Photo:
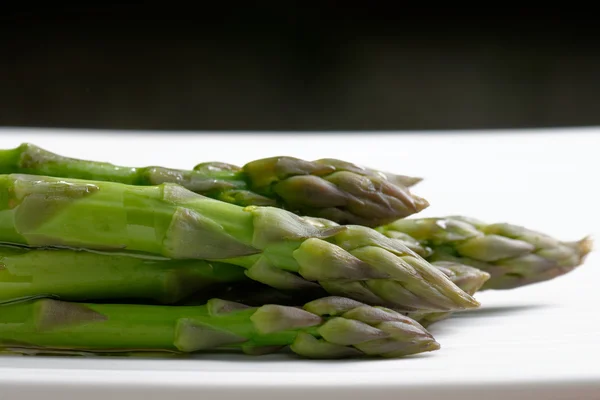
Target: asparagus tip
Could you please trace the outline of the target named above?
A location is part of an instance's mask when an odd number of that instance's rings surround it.
[[[583,261],[587,256],[587,255],[593,251],[594,242],[592,237],[589,235],[577,242],[577,246],[581,256],[581,260]]]
[[[425,345],[422,349],[424,352],[429,351],[435,351],[440,349],[441,347],[440,343],[434,340]]]
[[[414,186],[422,182],[424,179],[423,177],[411,176],[403,176],[398,180],[401,180],[399,181],[405,185],[405,186],[410,187]]]
[[[413,196],[415,203],[415,212],[417,213],[422,211],[430,207],[430,202],[426,199],[422,197],[413,194],[412,196]]]

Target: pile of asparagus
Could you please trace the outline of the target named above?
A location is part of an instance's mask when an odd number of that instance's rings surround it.
[[[334,159],[307,161],[289,157],[277,157],[253,161],[241,167],[223,163],[203,163],[188,171],[158,167],[135,168],[64,157],[26,143],[14,149],[0,150],[0,349],[9,354],[137,355],[151,353],[186,355],[210,351],[260,354],[288,351],[307,358],[402,357],[441,348],[427,328],[454,313],[480,307],[474,296],[477,291],[511,289],[556,278],[580,266],[592,248],[590,238],[568,243],[516,225],[504,223],[490,224],[467,217],[416,218],[430,203],[411,192],[420,178],[385,173]]]

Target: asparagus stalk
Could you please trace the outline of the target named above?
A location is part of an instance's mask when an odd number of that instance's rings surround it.
[[[215,295],[224,300],[239,302],[255,307],[270,303],[295,306],[326,296],[327,292],[321,287],[298,290],[279,290],[246,278],[243,268],[234,265],[200,260],[171,260],[158,257],[134,257],[129,255],[66,249],[37,249],[0,245],[0,303],[5,303],[45,297],[69,301],[121,301],[125,299],[140,301],[153,301],[164,304],[174,304],[185,300],[187,304],[203,303]],[[478,269],[450,262],[433,262],[434,266],[439,269],[456,285],[470,295],[474,294],[489,277],[487,273]],[[412,312],[404,313],[425,327],[450,316],[453,312]]]
[[[153,166],[140,168],[117,166],[109,163],[67,158],[26,143],[16,148],[0,151],[0,174],[16,173],[115,182],[133,185],[151,186],[166,183],[177,183],[194,192],[223,201],[240,205],[277,206],[298,214],[326,218],[341,224],[359,224],[373,227],[417,213],[430,205],[426,200],[412,194],[408,188],[421,180],[420,178],[386,173],[334,159],[307,161],[291,157],[276,157],[252,161],[242,167],[219,162],[200,163],[192,170],[181,170]]]
[[[0,346],[6,351],[27,354],[32,351],[47,352],[129,353],[146,351],[185,354],[224,350],[244,352],[250,354],[266,354],[286,348],[303,357],[328,359],[369,356],[396,358],[439,349],[439,344],[422,326],[411,319],[391,310],[380,307],[372,307],[347,298],[329,297],[315,300],[300,307],[293,307],[271,304],[251,308],[243,304],[214,299],[201,306],[176,306],[74,303],[48,299],[9,304],[0,306]]]
[[[450,311],[479,307],[478,302],[451,282],[447,277],[405,246],[402,242],[388,238],[374,230],[363,226],[341,226],[327,220],[301,217],[281,209],[270,207],[241,207],[198,195],[176,184],[163,184],[155,186],[133,186],[119,183],[13,174],[0,176],[0,242],[39,247],[65,247],[156,255],[179,260],[191,259],[217,261],[233,264],[246,268],[245,274],[250,278],[280,289],[297,289],[321,286],[330,294],[348,297],[370,304],[388,306],[408,310]]]
[[[411,241],[406,242],[412,249],[430,261],[449,261],[467,265],[483,270],[490,274],[490,279],[483,285],[482,290],[491,289],[511,289],[550,280],[568,273],[583,264],[587,256],[592,251],[592,239],[588,237],[572,242],[562,241],[545,234],[516,225],[505,223],[490,224],[471,218],[459,216],[451,216],[443,218],[420,218],[399,220],[376,229],[390,238],[402,239],[410,236]]]
[[[234,265],[200,260],[172,260],[160,257],[146,257],[104,252],[95,252],[65,249],[37,249],[0,245],[0,303],[19,301],[31,298],[49,297],[71,301],[111,301],[125,299],[140,301],[153,301],[165,304],[176,303],[200,292],[210,292],[217,285],[246,280],[244,269]]]

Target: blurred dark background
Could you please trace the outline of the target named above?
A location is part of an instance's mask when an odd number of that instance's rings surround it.
[[[0,126],[181,130],[408,130],[525,128],[600,125],[600,39],[596,14],[543,7],[489,9],[485,11],[410,7],[400,4],[322,1],[314,5],[290,2],[198,3],[196,8],[166,2],[159,7],[129,3],[117,6],[98,4],[41,6],[24,3],[5,5],[0,20]]]

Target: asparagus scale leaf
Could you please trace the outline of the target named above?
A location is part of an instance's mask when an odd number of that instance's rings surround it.
[[[394,358],[437,350],[440,346],[422,326],[411,319],[388,309],[366,305],[347,298],[329,297],[315,300],[300,307],[293,307],[271,304],[254,307],[215,298],[200,306],[176,306],[76,303],[47,299],[0,305],[0,347],[13,353],[44,352],[81,352],[94,353],[165,352],[188,354],[219,350],[240,351],[250,354],[267,354],[286,348],[303,357],[319,359],[332,359],[364,356]]]
[[[472,296],[483,287],[483,286],[490,278],[490,274],[482,270],[458,263],[445,261],[438,261],[431,264],[441,270],[450,280],[467,293]],[[423,327],[428,327],[435,323],[447,319],[455,313],[453,312],[420,312],[410,312],[404,314],[419,322]]]
[[[198,195],[176,184],[163,184],[155,186],[137,186],[111,182],[12,174],[0,176],[0,242],[36,247],[62,247],[158,256],[178,260],[207,260],[237,265],[246,269],[245,274],[250,278],[280,289],[297,289],[321,286],[330,294],[352,298],[365,303],[412,311],[449,311],[479,307],[479,303],[449,280],[445,275],[409,249],[400,241],[391,239],[368,227],[351,225],[341,226],[327,220],[305,217],[274,207],[242,207]]]
[[[335,159],[324,159],[308,161],[292,157],[274,157],[252,161],[242,167],[220,162],[207,162],[199,164],[192,170],[175,169],[153,166],[139,168],[119,166],[108,163],[64,157],[40,148],[32,144],[25,143],[13,149],[0,150],[0,174],[16,173],[115,182],[127,184],[152,186],[164,183],[175,183],[202,195],[242,206],[277,206],[302,215],[326,218],[340,224],[358,224],[372,227],[414,214],[428,207],[428,201],[410,193],[409,187],[419,182],[420,178],[386,173]]]
[[[475,219],[462,216],[451,216],[440,218],[419,218],[399,220],[376,229],[390,238],[402,239],[408,237],[412,238],[407,243],[412,249],[430,261],[450,261],[478,268],[490,274],[490,279],[483,285],[482,290],[491,289],[510,289],[550,280],[568,273],[581,266],[592,249],[592,239],[588,237],[572,242],[562,241],[546,234],[517,225],[506,223],[497,223],[489,224]]]

